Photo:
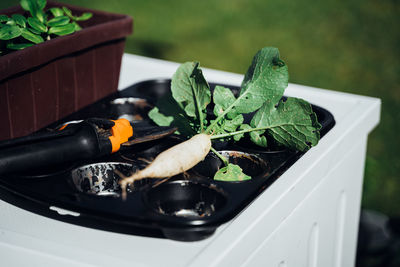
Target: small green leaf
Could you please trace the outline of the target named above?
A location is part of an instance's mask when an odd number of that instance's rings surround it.
[[[16,23],[17,24],[24,28],[26,27],[26,21],[27,21],[25,17],[19,14],[14,14],[13,13],[12,18]]]
[[[49,10],[52,14],[55,17],[64,16],[64,12],[61,8],[53,7],[54,8],[50,8]]]
[[[198,122],[187,116],[183,109],[181,108],[173,98],[170,91],[164,95],[157,100],[156,107],[151,110],[149,116],[157,125],[162,126],[171,126],[179,128],[179,133],[187,137],[190,137],[194,135],[199,126]]]
[[[73,33],[75,32],[75,25],[70,23],[70,24],[65,25],[61,26],[55,26],[50,28],[48,33],[50,34],[54,34],[60,36],[61,36]]]
[[[173,117],[171,116],[165,116],[164,114],[160,113],[159,109],[156,107],[154,107],[148,114],[149,118],[151,118],[157,125],[162,126],[170,126],[173,120]]]
[[[36,44],[44,42],[43,38],[39,35],[37,35],[33,33],[27,29],[22,29],[21,31],[21,35],[23,38]]]
[[[35,30],[43,33],[47,32],[47,27],[41,22],[36,18],[30,17],[27,20],[29,25]]]
[[[236,99],[231,90],[222,86],[217,85],[214,90],[213,95],[214,105],[215,103],[214,109],[214,113],[217,117],[223,113],[226,109],[234,103]],[[226,115],[230,118],[231,118],[235,117],[237,113],[236,113],[234,108],[232,108],[232,110]]]
[[[46,4],[46,0],[36,0],[37,5],[39,8],[39,9],[43,10],[45,8]]]
[[[224,134],[230,132],[235,132],[239,126],[243,123],[244,119],[242,114],[237,113],[235,109],[232,105],[236,100],[236,99],[232,91],[228,88],[220,86],[216,86],[214,90],[213,96],[214,104],[215,104],[214,109],[214,114],[218,117],[222,115],[229,108],[231,108],[229,112],[224,116],[220,120],[213,128],[212,131],[215,134]],[[224,139],[229,140],[229,137]],[[236,137],[240,139],[242,137]]]
[[[80,16],[78,18],[77,16],[75,20],[78,21],[84,21],[90,19],[93,15],[94,14],[90,13],[86,12],[88,13],[84,13]]]
[[[70,18],[66,16],[60,16],[56,17],[52,19],[47,22],[47,25],[51,27],[56,26],[62,26],[68,24],[70,22]]]
[[[4,25],[1,29],[0,27],[0,40],[9,40],[17,37],[21,35],[21,31],[19,27],[17,26]]]
[[[8,43],[7,46],[8,49],[18,50],[22,50],[23,49],[34,45],[35,44],[29,43],[20,43],[18,44]]]
[[[40,35],[41,33],[41,32],[29,27],[25,28],[27,29],[31,32],[37,35]]]
[[[251,177],[243,173],[243,171],[240,166],[233,164],[229,163],[228,166],[222,168],[216,172],[214,176],[214,180],[223,181],[231,181],[229,182],[236,181],[242,181],[249,180],[252,178]]]
[[[6,24],[7,25],[13,26],[17,25],[16,21],[13,19],[11,19],[7,21]]]
[[[45,19],[45,15],[43,9],[46,4],[46,1],[44,0],[21,0],[20,3],[21,7],[25,10],[29,11],[32,16],[33,17],[37,19],[41,22],[44,23]]]
[[[82,27],[76,22],[71,23],[75,25],[75,31],[78,31],[82,29]]]
[[[225,121],[223,125],[223,129],[228,132],[232,132],[236,131],[239,126],[243,123],[244,119],[242,114],[240,114],[238,115],[232,119],[231,120],[227,119]]]
[[[268,144],[267,142],[267,138],[263,135],[265,131],[253,131],[249,133],[250,136],[250,140],[255,144],[261,147],[265,147],[266,148]]]
[[[6,15],[0,15],[0,23],[5,22],[7,22],[10,18]]]
[[[62,7],[62,9],[67,16],[74,20],[76,20],[76,17],[72,15],[72,14],[71,10],[66,7]]]
[[[35,16],[41,23],[45,23],[46,18],[46,14],[41,10],[39,10],[36,14],[36,16]]]
[[[20,3],[21,7],[25,10],[30,12],[32,16],[37,12],[37,3],[35,1],[29,0],[21,0]]]

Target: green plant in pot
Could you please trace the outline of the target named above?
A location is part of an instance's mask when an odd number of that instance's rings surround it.
[[[0,140],[8,139],[26,135],[42,128],[116,91],[118,87],[119,74],[126,36],[132,33],[132,18],[127,15],[111,13],[43,0],[21,0],[20,6],[0,10],[0,121]]]
[[[19,14],[12,14],[10,18],[6,15],[0,15],[0,41],[1,39],[0,53],[3,54],[13,50],[18,50],[38,44],[51,39],[57,36],[61,36],[71,34],[82,29],[78,22],[90,19],[93,13],[87,12],[79,16],[74,16],[71,11],[71,10],[64,6],[61,8],[55,7],[45,10],[46,4],[46,0],[21,0],[20,3],[22,8],[29,12],[30,16],[26,16]]]

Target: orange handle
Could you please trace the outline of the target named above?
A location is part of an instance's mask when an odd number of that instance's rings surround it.
[[[112,136],[108,137],[111,142],[112,146],[112,153],[113,153],[117,152],[120,148],[121,144],[128,141],[129,137],[133,136],[133,129],[130,123],[127,119],[122,118],[117,120],[112,120],[115,124],[111,129]]]

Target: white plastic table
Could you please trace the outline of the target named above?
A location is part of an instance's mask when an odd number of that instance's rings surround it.
[[[35,214],[0,201],[0,266],[197,266],[201,267],[214,266],[354,266],[362,184],[368,133],[378,124],[380,115],[380,100],[373,98],[290,84],[284,95],[303,98],[330,111],[335,117],[336,125],[323,137],[318,145],[310,150],[303,156],[239,215],[228,223],[221,226],[210,238],[195,242],[181,242],[164,239],[134,236],[87,228],[55,220]],[[120,90],[142,80],[158,78],[170,78],[180,64],[135,55],[125,54],[123,59],[119,86]],[[207,81],[235,85],[240,85],[243,75],[207,69],[203,69]],[[78,215],[66,212],[65,217]]]

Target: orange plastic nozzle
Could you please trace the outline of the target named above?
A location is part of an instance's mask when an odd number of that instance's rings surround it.
[[[65,124],[58,129],[60,131],[65,129],[69,124],[67,124],[69,123]]]
[[[113,121],[115,124],[111,129],[112,136],[108,137],[111,142],[112,146],[112,153],[117,152],[120,148],[121,144],[128,141],[129,137],[133,136],[133,129],[129,121],[126,119],[120,118],[122,119],[114,120]]]

